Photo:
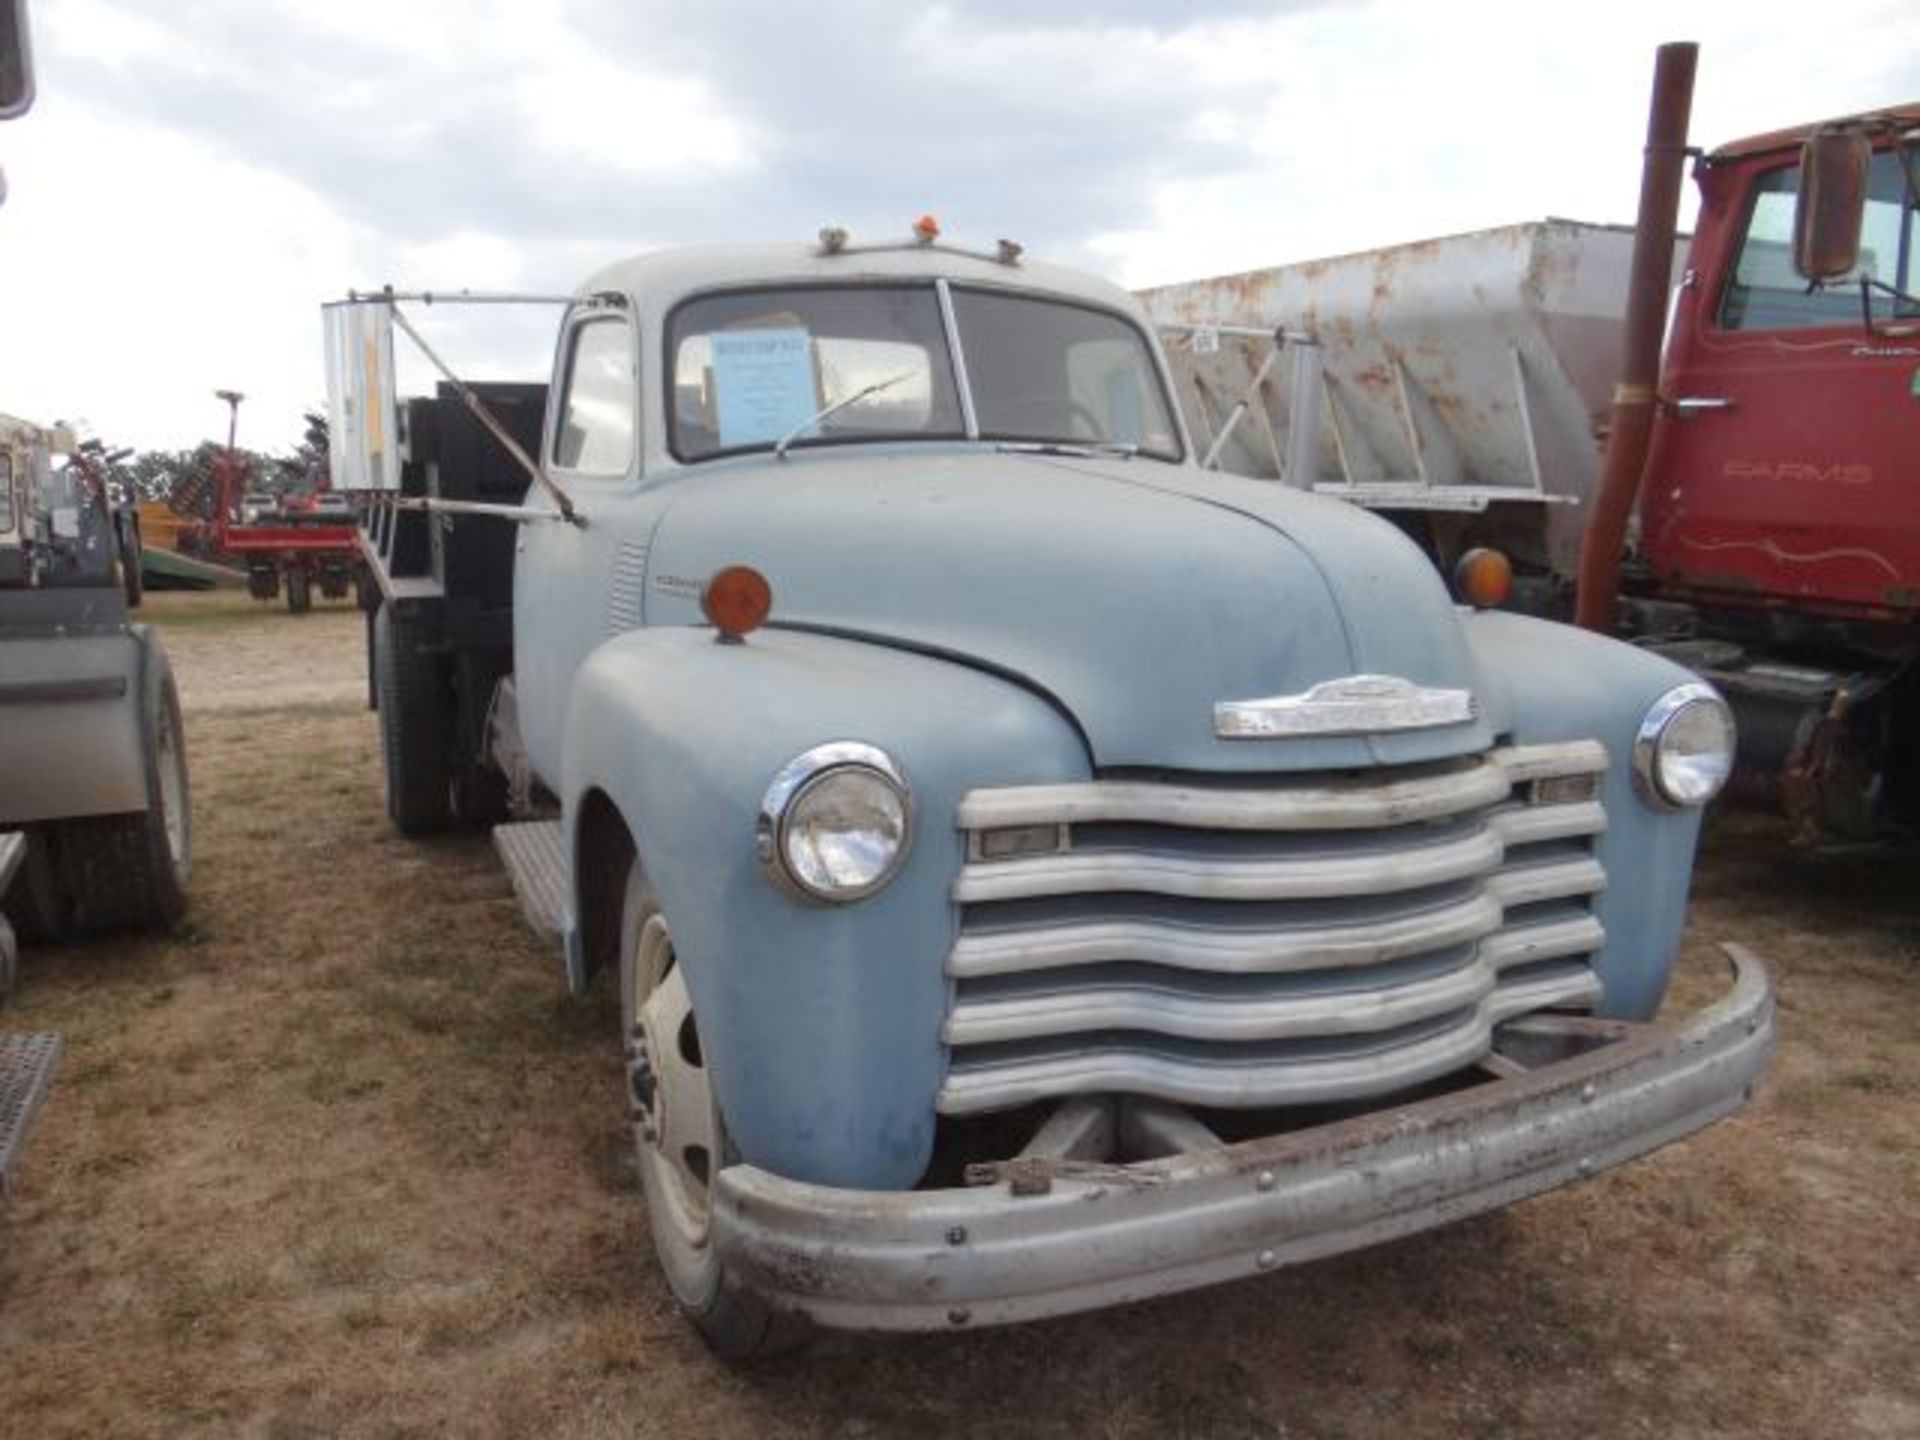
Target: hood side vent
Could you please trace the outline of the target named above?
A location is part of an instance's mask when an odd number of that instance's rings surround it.
[[[610,577],[607,618],[607,634],[617,635],[640,626],[643,619],[643,602],[649,546],[645,543],[629,541],[621,544],[616,554]]]

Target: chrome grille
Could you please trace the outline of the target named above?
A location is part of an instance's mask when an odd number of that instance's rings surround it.
[[[964,1114],[1079,1093],[1132,1093],[1209,1106],[1275,1105],[1365,1098],[1452,1071],[1485,1055],[1498,1021],[1543,1006],[1593,1004],[1601,990],[1589,960],[1605,939],[1590,902],[1606,881],[1590,842],[1607,824],[1597,789],[1607,752],[1593,740],[1499,749],[1461,762],[1344,776],[1120,779],[969,792],[958,809],[969,856],[953,886],[962,924],[947,964],[953,995],[943,1034],[951,1059],[939,1109]]]

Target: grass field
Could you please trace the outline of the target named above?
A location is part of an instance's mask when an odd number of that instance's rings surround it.
[[[1715,938],[1741,939],[1768,959],[1779,981],[1781,1052],[1753,1107],[1699,1138],[1580,1188],[1363,1254],[1166,1302],[1009,1331],[886,1342],[840,1338],[756,1371],[728,1372],[681,1326],[650,1256],[624,1120],[610,999],[567,1000],[556,957],[526,933],[483,839],[402,843],[381,815],[373,717],[364,709],[358,614],[327,606],[301,618],[233,596],[152,598],[182,680],[193,770],[196,855],[191,915],[169,937],[30,951],[9,1027],[62,1030],[69,1050],[0,1219],[0,1433],[8,1435],[703,1435],[908,1436],[1920,1435],[1920,899],[1913,854],[1821,858],[1789,850],[1771,821],[1737,816],[1716,825],[1701,871],[1675,1004],[1712,991]]]

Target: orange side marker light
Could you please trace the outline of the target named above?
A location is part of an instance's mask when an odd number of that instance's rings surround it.
[[[1478,609],[1494,608],[1504,603],[1511,594],[1513,577],[1511,563],[1503,553],[1490,547],[1475,547],[1461,555],[1454,569],[1454,583],[1457,594],[1467,603]]]

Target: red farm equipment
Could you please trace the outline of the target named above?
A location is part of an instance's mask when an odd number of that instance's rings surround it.
[[[284,590],[288,611],[298,614],[310,609],[315,588],[327,599],[345,599],[352,591],[361,565],[356,544],[356,517],[350,501],[332,491],[323,473],[312,490],[300,496],[256,497],[251,491],[249,466],[236,447],[238,410],[243,394],[225,389],[215,393],[230,406],[227,446],[215,460],[211,480],[214,504],[209,537],[213,547],[247,572],[249,594],[269,602]]]

